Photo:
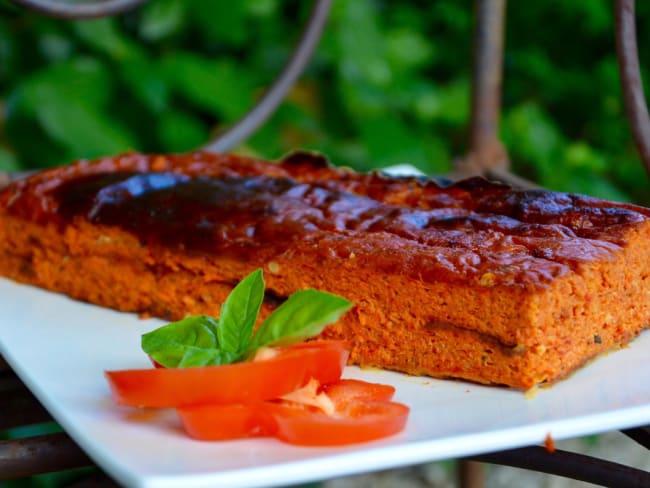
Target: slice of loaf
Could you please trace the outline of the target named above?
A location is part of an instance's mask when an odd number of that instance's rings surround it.
[[[218,314],[220,305],[237,281],[256,268],[263,267],[267,284],[266,312],[296,290],[311,287],[342,295],[357,304],[339,323],[326,329],[325,336],[350,339],[352,363],[438,377],[450,377],[525,389],[564,377],[593,357],[626,344],[650,324],[650,211],[641,207],[549,191],[522,191],[476,178],[444,186],[430,180],[357,173],[327,165],[321,157],[298,153],[278,163],[225,155],[194,153],[172,156],[130,154],[48,170],[5,188],[0,194],[0,274],[99,305],[174,320],[189,314]]]

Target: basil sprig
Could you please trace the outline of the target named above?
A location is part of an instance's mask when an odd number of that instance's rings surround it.
[[[188,317],[182,320],[168,324],[143,335],[141,343],[142,350],[164,367],[191,367],[227,364],[251,358],[260,347],[291,345],[320,334],[326,326],[337,321],[353,304],[342,297],[313,289],[302,290],[294,293],[265,319],[254,334],[253,330],[264,296],[265,285],[262,270],[258,269],[246,277],[235,287],[222,305],[219,319],[203,315]]]

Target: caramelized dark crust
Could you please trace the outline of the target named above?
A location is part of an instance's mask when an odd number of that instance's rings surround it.
[[[48,170],[0,192],[0,274],[105,306],[175,319],[189,313],[218,313],[218,307],[233,285],[253,268],[265,267],[270,299],[268,307],[297,289],[314,287],[341,294],[356,302],[356,308],[325,334],[351,339],[353,362],[418,373],[526,388],[561,378],[595,355],[627,343],[650,322],[649,210],[637,206],[548,191],[519,191],[477,178],[446,186],[418,178],[389,178],[378,173],[362,174],[329,166],[320,158],[299,153],[278,163],[228,156],[197,153],[179,156],[147,156],[132,154]]]

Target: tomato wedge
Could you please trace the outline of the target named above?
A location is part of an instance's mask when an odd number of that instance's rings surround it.
[[[186,432],[193,438],[203,440],[222,440],[258,436],[272,436],[292,444],[310,446],[335,446],[374,440],[395,434],[404,428],[410,409],[402,404],[390,401],[395,389],[389,386],[354,380],[342,380],[324,386],[322,390],[330,397],[335,407],[335,414],[328,415],[312,407],[286,401],[268,401],[249,404],[227,405],[206,405],[179,408],[178,412]]]
[[[323,385],[321,389],[334,403],[338,408],[342,408],[345,404],[356,401],[391,401],[395,392],[395,388],[389,385],[377,383],[373,383],[352,379],[342,379],[335,382]]]
[[[340,377],[348,356],[345,341],[312,341],[279,350],[278,354],[270,359],[216,366],[189,368],[159,368],[110,371],[105,373],[116,402],[124,405],[146,407],[176,407],[189,405],[214,404],[251,403],[276,398],[302,387],[313,377],[322,383],[337,381]]]
[[[321,413],[279,404],[273,406],[273,416],[276,422],[275,437],[288,443],[306,446],[333,446],[370,441],[396,434],[404,428],[409,414],[409,408],[402,404],[394,402],[377,401],[373,402],[358,402],[353,407],[349,406],[343,411],[331,416]]]

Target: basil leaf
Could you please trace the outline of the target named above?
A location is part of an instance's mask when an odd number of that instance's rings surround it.
[[[232,363],[236,359],[236,355],[232,353],[218,349],[212,348],[205,348],[191,347],[186,348],[185,353],[178,365],[178,367],[193,367],[219,365]]]
[[[242,280],[231,292],[222,306],[217,333],[220,348],[224,351],[241,354],[248,344],[264,297],[265,284],[262,275],[262,270],[258,269]]]
[[[325,326],[335,321],[352,306],[351,302],[335,295],[311,289],[300,291],[293,294],[266,319],[253,336],[253,329],[263,301],[265,287],[262,270],[258,269],[246,277],[235,287],[221,307],[221,317],[217,319],[203,315],[190,317],[174,322],[142,335],[141,348],[156,361],[166,367],[191,367],[228,364],[248,358],[261,346],[290,345],[320,334]]]
[[[219,343],[217,335],[218,321],[211,317],[201,315],[186,318],[180,321],[171,323],[143,335],[141,341],[141,347],[147,354],[160,364],[166,367],[178,367],[189,349],[219,349]]]
[[[271,314],[265,320],[257,331],[246,352],[248,356],[261,346],[269,346],[290,345],[320,334],[326,326],[338,320],[340,316],[352,307],[352,302],[335,295],[312,289],[308,289],[294,293]]]

